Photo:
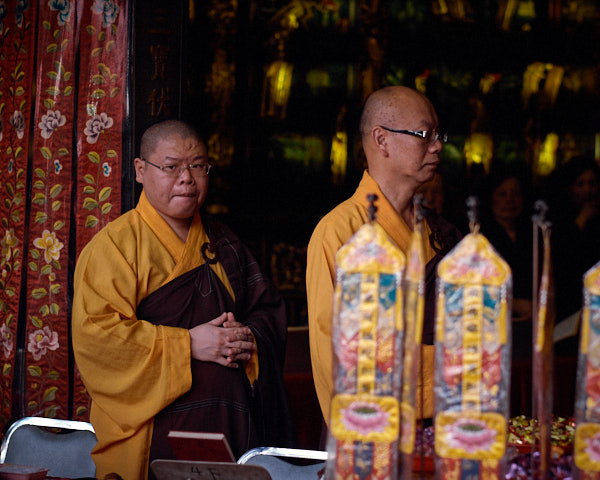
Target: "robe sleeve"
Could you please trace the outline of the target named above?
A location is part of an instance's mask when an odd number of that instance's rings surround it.
[[[254,417],[262,443],[268,445],[288,447],[293,446],[293,427],[283,375],[287,334],[287,319],[284,301],[272,283],[261,270],[259,265],[249,250],[225,225],[215,222],[212,227],[217,233],[217,247],[220,253],[220,261],[225,270],[236,297],[236,319],[251,329],[257,348],[257,355],[253,355],[253,360],[258,359],[258,367],[253,370],[259,375],[253,386],[253,399]],[[246,372],[251,380],[251,375],[247,367]]]
[[[138,302],[138,284],[135,248],[136,238],[118,239],[101,232],[82,252],[75,270],[72,321],[73,343],[76,362],[85,385],[95,405],[120,429],[123,438],[134,436],[136,431],[153,419],[156,414],[175,399],[187,391],[191,387],[190,344],[189,332],[185,329],[154,325],[136,317],[136,306]],[[131,252],[127,251],[123,244],[131,244]],[[103,437],[100,431],[99,440]]]
[[[330,403],[333,393],[332,351],[331,336],[333,298],[335,271],[335,255],[340,247],[352,236],[354,230],[350,223],[341,224],[324,220],[316,228],[309,243],[307,254],[307,268],[306,277],[309,329],[310,353],[315,388],[325,422],[329,424]]]

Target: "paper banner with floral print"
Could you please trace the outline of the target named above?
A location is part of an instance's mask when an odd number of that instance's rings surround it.
[[[127,2],[123,0],[91,0],[85,2],[82,13],[80,45],[80,63],[77,138],[78,161],[76,203],[75,208],[77,257],[81,250],[98,231],[121,214],[121,179],[123,132],[123,118],[125,111],[125,94],[128,60],[127,49],[128,33]],[[74,419],[87,419],[89,401],[80,378],[76,374],[74,389]]]
[[[75,63],[77,20],[76,5],[69,2],[42,2],[39,9],[38,27],[35,118],[34,122],[33,139],[31,210],[29,224],[29,249],[27,262],[26,377],[27,415],[67,418],[69,398],[69,349],[67,287],[69,266],[69,244],[73,150],[73,125],[76,88]]]
[[[399,458],[400,404],[402,375],[403,319],[402,279],[405,266],[405,255],[390,241],[382,228],[375,221],[362,226],[355,234],[336,254],[336,283],[333,302],[333,320],[332,327],[334,394],[331,405],[330,433],[327,442],[328,457],[327,478],[376,480],[380,479],[397,478]]]
[[[32,116],[31,91],[34,63],[36,2],[17,1],[5,3],[3,0],[0,4],[0,193],[0,243],[1,247],[0,270],[0,337],[2,341],[1,357],[2,374],[0,388],[0,428],[4,427],[11,416],[17,333],[21,282],[23,274],[25,243],[26,177],[29,146],[28,127]]]
[[[469,234],[440,262],[438,268],[436,332],[435,399],[435,446],[439,478],[445,480],[457,480],[465,478],[500,479],[506,446],[507,419],[509,412],[509,398],[511,347],[510,312],[512,278],[509,266],[493,249],[488,240],[477,231]]]
[[[578,470],[579,478],[600,480],[600,262],[584,275],[583,305],[581,329],[575,408],[575,417],[576,425],[574,443],[574,463]]]

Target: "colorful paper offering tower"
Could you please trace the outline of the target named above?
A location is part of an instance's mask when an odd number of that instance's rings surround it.
[[[600,262],[584,275],[583,305],[577,383],[575,407],[575,415],[576,425],[574,443],[575,478],[600,480]]]
[[[482,479],[499,479],[502,475],[506,445],[509,398],[511,347],[510,311],[512,290],[512,278],[509,266],[493,249],[487,239],[479,233],[477,225],[440,263],[438,268],[436,328],[435,429],[436,475],[443,480],[475,478]]]
[[[401,415],[400,403],[401,393],[403,334],[402,279],[405,262],[404,254],[390,242],[382,228],[372,220],[360,228],[355,234],[337,253],[332,332],[334,374],[334,395],[331,406],[330,431],[327,446],[329,454],[326,475],[328,479],[359,479],[363,480],[394,479],[398,478],[399,442]]]

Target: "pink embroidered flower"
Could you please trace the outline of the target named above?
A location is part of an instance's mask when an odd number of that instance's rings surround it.
[[[47,114],[43,115],[41,121],[37,124],[41,131],[40,135],[45,139],[47,139],[51,137],[55,129],[66,124],[66,117],[58,110],[54,111],[50,110],[47,110]]]
[[[3,352],[5,358],[9,358],[11,352],[13,348],[13,337],[12,333],[6,324],[3,323],[0,327],[0,339],[2,343]]]
[[[86,127],[84,130],[84,134],[86,135],[86,139],[88,143],[92,144],[96,143],[98,139],[100,134],[104,132],[104,130],[109,128],[113,126],[113,119],[103,112],[104,113],[94,115],[94,117],[86,122]]]
[[[600,462],[600,431],[586,441],[587,445],[586,452],[591,460],[596,462]]]
[[[342,422],[347,430],[355,431],[363,435],[373,432],[383,432],[388,424],[389,413],[382,410],[378,404],[369,402],[354,401],[348,407],[341,410],[342,416]]]
[[[445,431],[448,435],[448,444],[455,448],[461,448],[470,453],[482,450],[487,450],[494,442],[497,431],[489,428],[484,421],[476,419],[460,418],[454,423],[447,426]]]
[[[52,332],[48,326],[45,326],[41,329],[39,329],[29,334],[28,350],[32,355],[34,360],[37,361],[46,354],[48,350],[55,350],[59,348],[58,336],[57,332]]]
[[[44,230],[41,237],[36,238],[33,242],[34,246],[41,250],[43,250],[46,263],[50,263],[54,260],[58,260],[60,257],[60,251],[63,247],[65,245],[56,238],[56,233]]]

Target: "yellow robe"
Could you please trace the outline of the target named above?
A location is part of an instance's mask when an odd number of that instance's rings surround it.
[[[143,192],[137,207],[112,222],[96,235],[82,251],[75,268],[72,330],[75,359],[83,381],[92,400],[90,420],[96,431],[98,442],[92,453],[97,469],[97,477],[102,478],[110,472],[116,472],[126,480],[147,479],[148,463],[154,416],[191,387],[191,366],[190,337],[187,329],[152,324],[136,317],[136,309],[141,300],[171,280],[204,263],[199,246],[208,240],[198,213],[194,216],[186,242],[182,241],[150,204]],[[233,292],[222,267],[218,264],[210,265],[233,297]],[[252,363],[247,372],[250,379],[256,378],[257,364]]]
[[[407,252],[412,234],[411,230],[384,196],[379,187],[366,170],[354,195],[328,213],[319,223],[312,234],[308,247],[306,280],[308,308],[310,351],[315,387],[325,422],[329,425],[330,404],[333,392],[331,330],[335,269],[335,254],[368,219],[367,204],[367,194],[373,193],[378,194],[376,219],[390,238],[403,252]],[[433,414],[433,366],[434,346],[424,346],[423,351],[424,360],[423,369],[425,400],[423,407],[423,415],[427,417]],[[429,242],[425,244],[425,257],[427,262],[436,254]],[[430,228],[425,224],[425,238],[429,238]]]

